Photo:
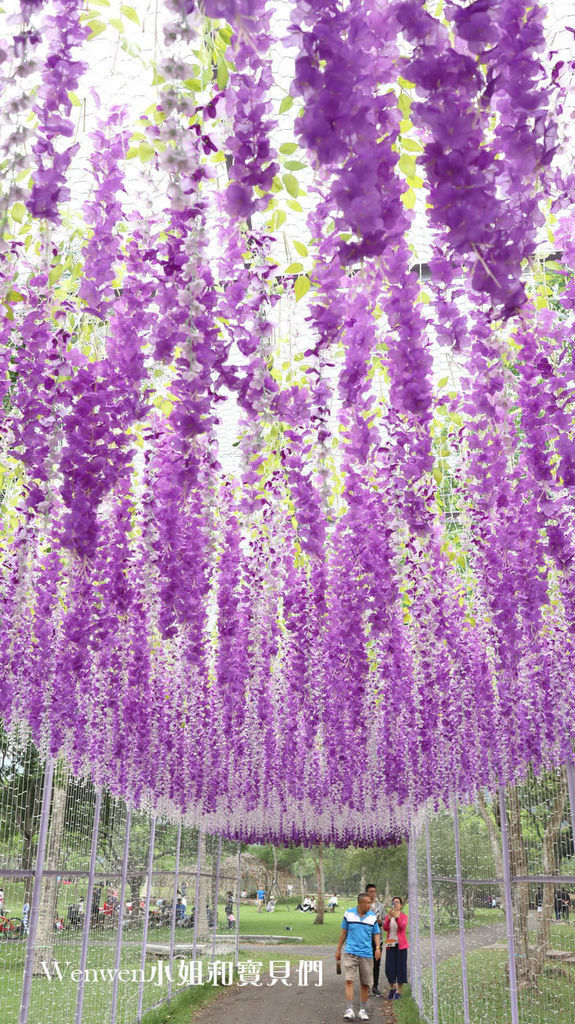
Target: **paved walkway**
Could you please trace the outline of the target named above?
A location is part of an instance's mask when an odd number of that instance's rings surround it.
[[[193,1024],[333,1024],[342,1020],[345,1007],[343,977],[336,974],[334,953],[336,947],[322,947],[283,945],[274,947],[249,945],[249,952],[242,953],[242,960],[257,960],[258,952],[273,953],[274,958],[281,962],[287,955],[292,958],[291,975],[292,987],[279,983],[269,986],[270,976],[264,971],[261,976],[262,988],[250,986],[231,988],[212,1003],[198,1011],[192,1018]],[[371,997],[368,1006],[370,1019],[378,1024],[397,1024],[392,1004],[386,1000]],[[307,987],[296,983],[299,960],[306,961],[322,961],[322,986],[316,987],[317,973],[310,974]],[[356,994],[356,1009],[357,1013],[359,993]]]
[[[506,918],[497,916],[492,923],[475,927],[465,931],[466,952],[502,943],[507,944]],[[460,956],[460,941],[459,930],[436,936],[437,963],[440,963],[454,956]],[[422,937],[420,945],[422,962],[422,966],[426,967],[431,961],[431,945],[429,937]],[[537,926],[537,911],[529,911],[528,926],[530,930],[535,930]]]

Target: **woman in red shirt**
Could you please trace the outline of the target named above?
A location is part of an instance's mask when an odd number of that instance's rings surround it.
[[[383,923],[383,929],[387,934],[385,945],[386,950],[385,971],[390,987],[388,999],[397,999],[401,997],[401,989],[403,984],[407,983],[407,951],[409,947],[406,934],[408,919],[406,915],[402,910],[402,898],[395,896],[392,901],[392,906]]]

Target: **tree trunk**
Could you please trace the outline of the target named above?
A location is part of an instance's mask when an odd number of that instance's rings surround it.
[[[325,887],[324,880],[323,849],[323,843],[320,841],[318,845],[316,865],[317,891],[317,910],[314,924],[324,924],[325,903],[324,898],[324,891]]]
[[[209,900],[210,884],[207,873],[206,852],[205,833],[200,830],[198,836],[198,860],[200,864],[200,871],[198,899],[198,906],[196,906],[194,912],[197,923],[197,940],[204,942],[209,937],[210,931],[207,913],[207,908]]]
[[[33,974],[46,976],[42,966],[42,961],[50,963],[54,957],[54,946],[56,934],[54,927],[54,920],[56,915],[59,884],[57,874],[43,876],[34,955]],[[45,871],[57,872],[59,855],[63,837],[67,790],[67,770],[57,766],[54,779],[49,830],[44,867]]]
[[[528,926],[529,896],[529,884],[525,882],[514,882],[512,886],[513,926],[515,945],[517,980],[519,987],[536,987],[536,979],[532,969],[529,953]],[[507,811],[509,827],[508,831],[510,862],[510,872],[512,876],[526,876],[528,872],[527,853],[522,828],[518,790],[516,786],[509,786],[507,793]]]
[[[486,825],[487,829],[497,877],[503,880],[503,859],[502,855],[500,831],[494,817],[488,807],[483,793],[479,790],[478,797],[478,804],[481,815]],[[503,883],[500,886],[501,905],[505,912],[506,905],[505,900],[505,891]]]
[[[557,843],[563,816],[563,812],[567,798],[567,777],[564,767],[558,774],[558,787],[542,842],[542,862],[544,875],[558,875],[558,868],[556,854]],[[543,888],[543,899],[541,911],[537,916],[538,920],[535,948],[531,958],[532,970],[536,977],[540,975],[545,964],[550,945],[550,928],[554,907],[555,883],[544,883]]]

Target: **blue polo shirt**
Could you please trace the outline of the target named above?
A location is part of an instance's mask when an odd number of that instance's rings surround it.
[[[347,932],[345,944],[345,951],[350,954],[371,959],[373,955],[372,935],[380,934],[380,928],[377,922],[377,914],[371,909],[362,917],[359,913],[357,907],[345,910],[341,928]]]

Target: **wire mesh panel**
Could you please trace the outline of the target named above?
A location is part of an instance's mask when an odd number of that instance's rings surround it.
[[[0,736],[0,968],[2,980],[2,1010],[7,1019],[17,1020],[21,997],[34,874],[45,771],[45,767],[34,746],[23,737],[8,738],[2,730]]]
[[[457,809],[457,823],[450,812],[430,814],[427,821],[429,860],[426,864],[426,824],[419,828],[416,853],[421,961],[421,1009],[424,1020],[441,1024],[465,1024],[466,1019],[475,1024],[548,1024],[552,1021],[575,1024],[575,887],[574,812],[569,798],[569,770],[565,767],[539,775],[528,774],[524,781],[497,793],[481,792],[474,804]],[[432,977],[433,951],[436,965],[436,985]],[[430,935],[431,916],[434,924],[434,944]]]
[[[512,906],[519,1012],[520,1022],[552,1020],[575,1021],[575,928],[571,919],[571,900],[575,890],[575,866],[566,770],[563,769],[536,777],[530,774],[522,785],[507,789],[505,802],[512,882]]]

